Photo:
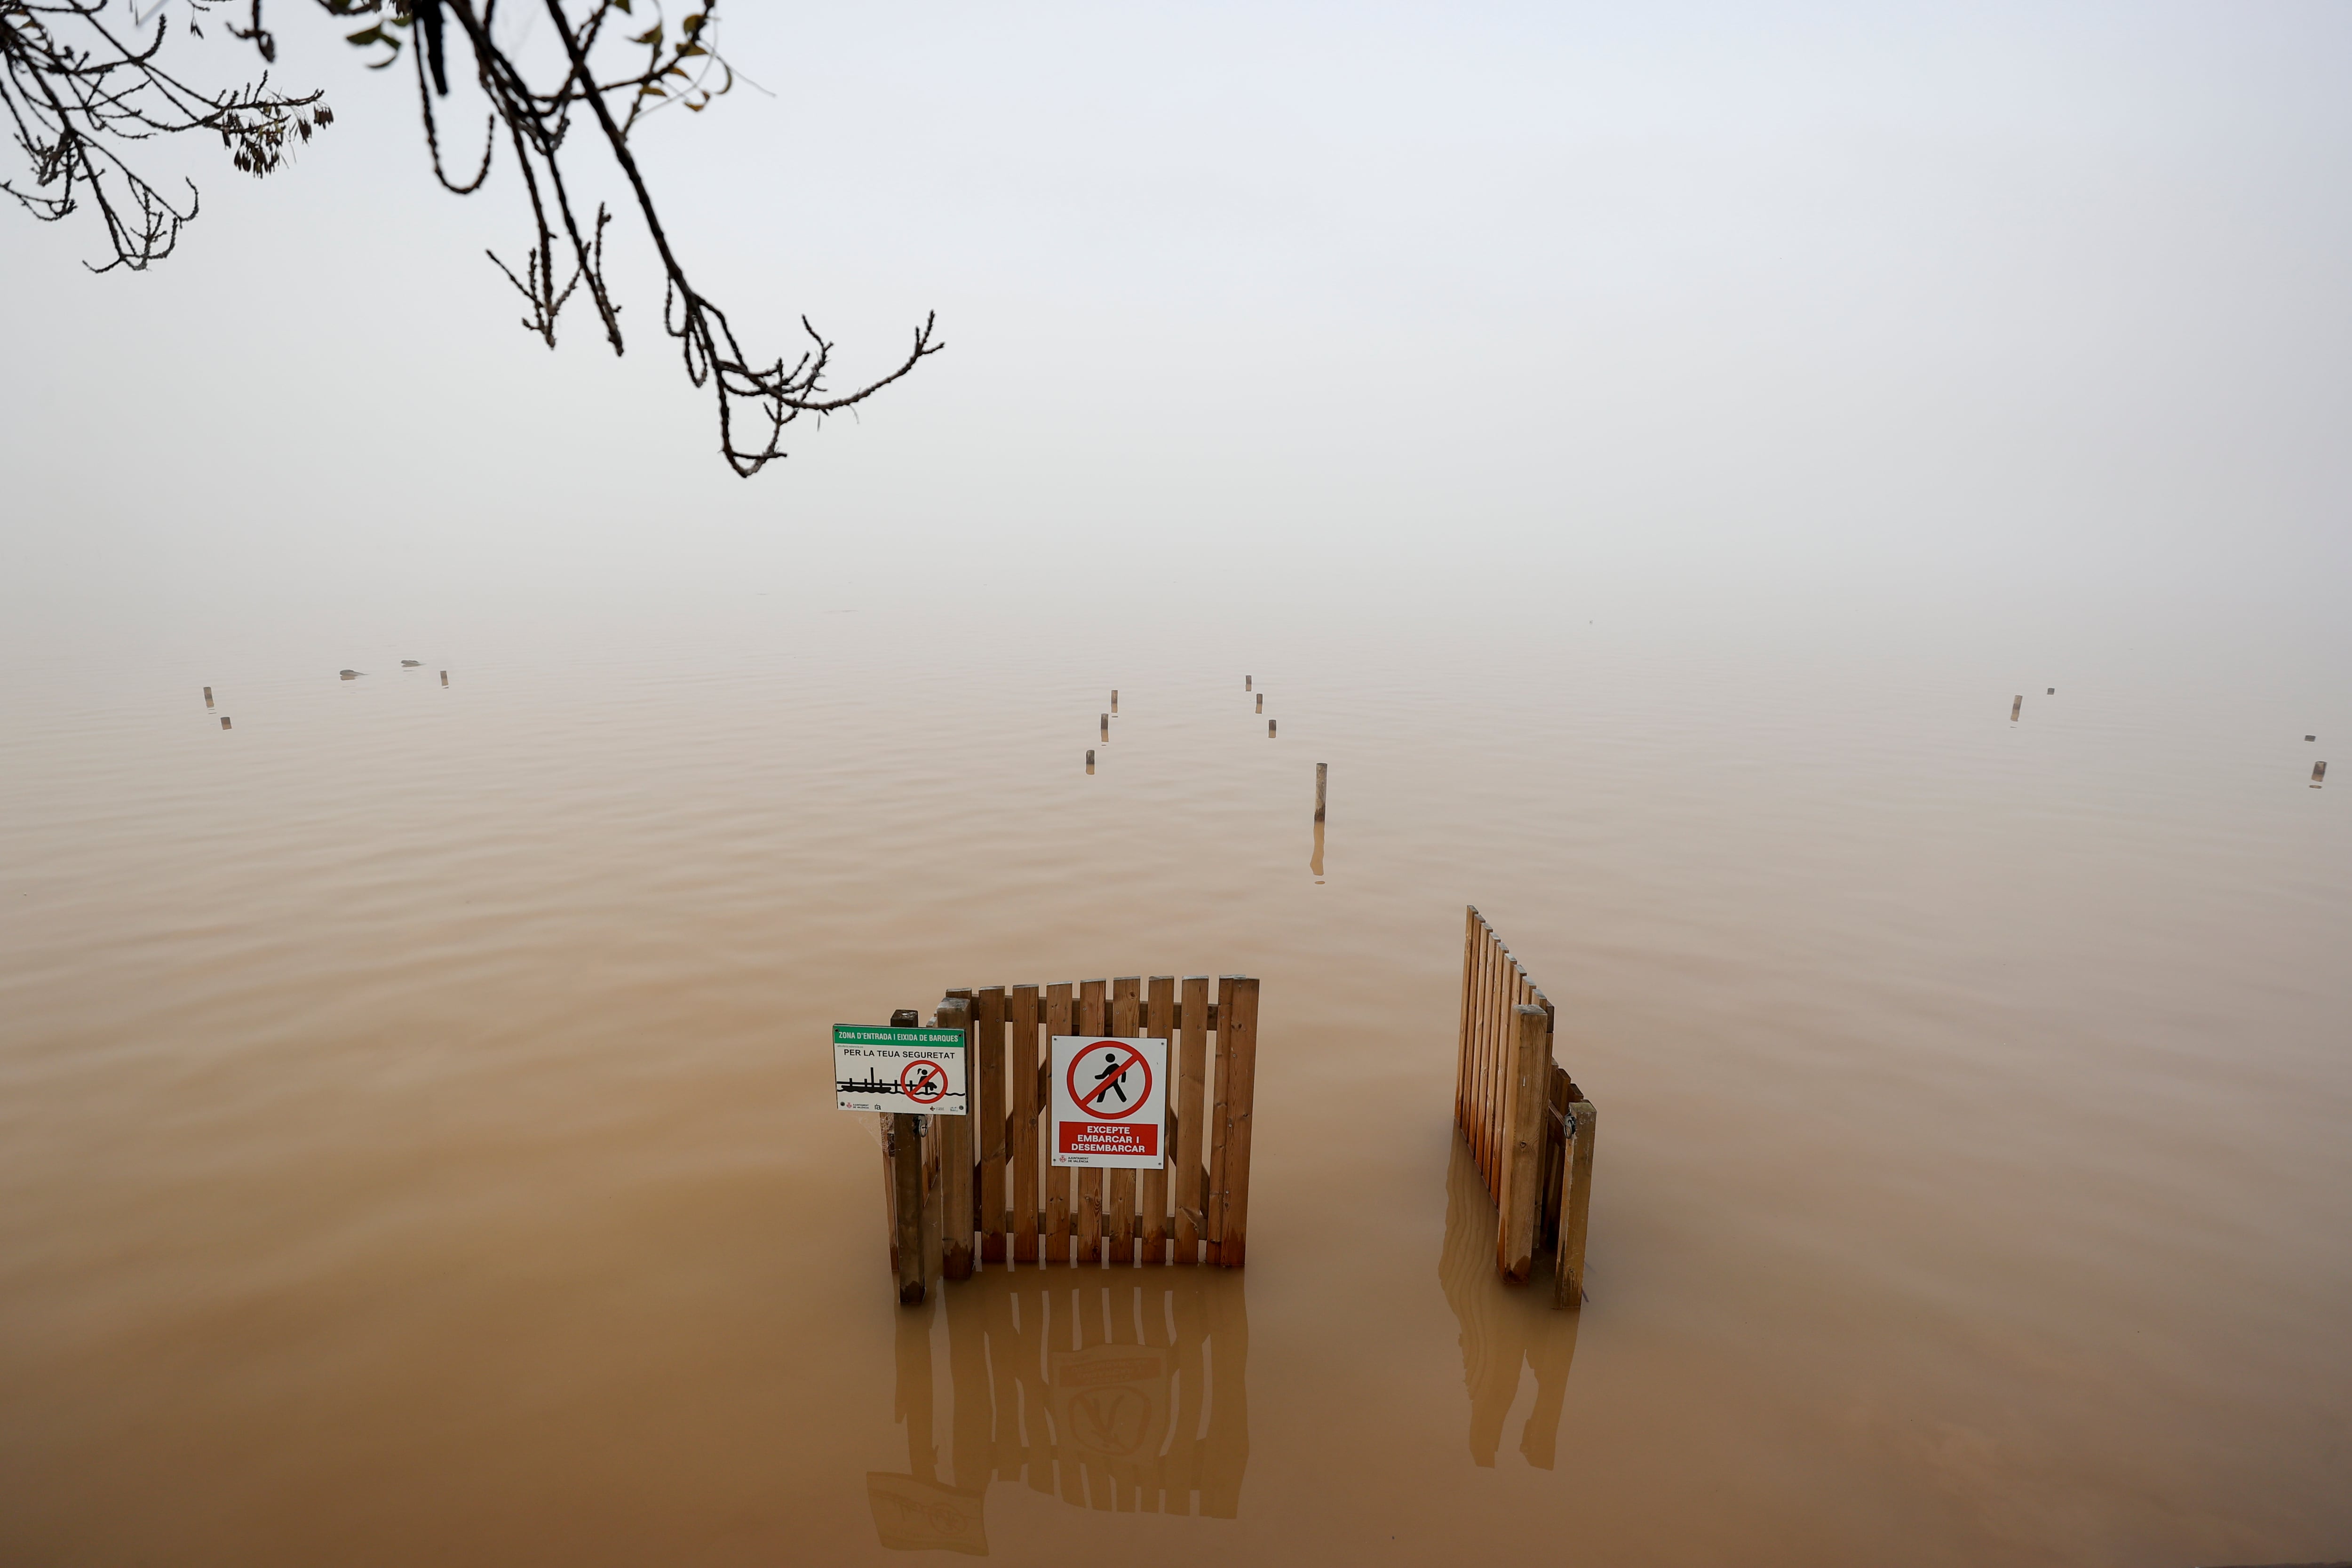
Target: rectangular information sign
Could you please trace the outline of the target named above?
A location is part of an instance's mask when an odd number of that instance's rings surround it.
[[[1054,1037],[1051,1059],[1052,1115],[1051,1163],[1057,1166],[1159,1169],[1166,1157],[1164,1129],[1167,1097],[1167,1041],[1156,1037]]]
[[[955,1029],[835,1025],[833,1033],[838,1110],[959,1116],[967,1114],[965,1036]]]

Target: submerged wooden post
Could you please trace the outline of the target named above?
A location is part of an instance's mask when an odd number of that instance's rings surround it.
[[[1516,1005],[1516,1029],[1506,1089],[1506,1143],[1498,1231],[1498,1264],[1513,1282],[1525,1281],[1531,1275],[1540,1205],[1539,1184],[1545,1149],[1544,1115],[1551,1069],[1548,1016],[1542,1007],[1523,1003]]]
[[[942,1001],[935,1015],[938,1028],[961,1030],[964,1037],[967,1116],[932,1116],[939,1162],[941,1271],[943,1279],[955,1280],[970,1278],[973,1266],[974,1165],[972,1131],[983,1100],[971,998],[952,996]]]
[[[1563,1310],[1580,1307],[1584,1296],[1585,1258],[1595,1137],[1595,1108],[1589,1100],[1577,1100],[1568,1109],[1570,1126],[1569,1154],[1563,1163],[1555,1306]]]
[[[890,1171],[893,1222],[893,1254],[898,1299],[902,1305],[919,1304],[924,1296],[922,1216],[923,1202],[920,1143],[913,1113],[887,1112],[886,1157]]]
[[[900,1303],[908,1305],[920,1303],[925,1292],[924,1188],[921,1140],[916,1114],[892,1111],[885,1114],[885,1157],[890,1173],[894,1262]],[[891,1027],[916,1026],[919,1015],[913,1009],[898,1009],[892,1014],[889,1023]]]

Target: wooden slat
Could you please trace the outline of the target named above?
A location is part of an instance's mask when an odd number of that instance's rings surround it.
[[[1034,1263],[1039,1258],[1040,1195],[1039,1100],[1037,1091],[1039,991],[1034,984],[1013,986],[1009,999],[1011,1032],[1007,1050],[1013,1100],[1011,1111],[1010,1198],[1013,1209],[1013,1257],[1017,1263]]]
[[[974,1168],[972,1141],[977,1120],[970,1115],[930,1117],[940,1165],[940,1211],[941,1217],[941,1268],[943,1279],[959,1280],[970,1278],[974,1264]],[[975,1009],[972,998],[950,994],[934,1015],[937,1028],[961,1030],[965,1037],[967,1107],[977,1108],[972,1079],[974,1069]]]
[[[1472,1145],[1482,1181],[1492,1194],[1493,1132],[1491,1101],[1491,1073],[1494,1019],[1499,983],[1497,973],[1498,956],[1491,931],[1481,925],[1477,1006],[1473,1049],[1476,1122],[1473,1131]]]
[[[1468,1076],[1474,982],[1479,918],[1475,906],[1465,906],[1465,932],[1454,1102],[1454,1117],[1457,1129],[1466,1129],[1469,1094]]]
[[[1162,1160],[1159,1166],[1143,1173],[1139,1186],[1141,1263],[1157,1266],[1166,1261],[1169,1233],[1168,1194],[1168,1156],[1171,1150],[1167,1124],[1162,1126]],[[1174,1033],[1176,982],[1172,975],[1154,975],[1149,980],[1146,1032],[1152,1037],[1171,1041]],[[1163,1088],[1163,1106],[1172,1107],[1178,1102],[1173,1081]],[[1173,1047],[1167,1052],[1167,1068],[1172,1079],[1179,1067]]]
[[[1585,1260],[1597,1114],[1590,1100],[1578,1100],[1569,1109],[1575,1124],[1563,1178],[1566,1189],[1561,1204],[1561,1222],[1554,1306],[1563,1309],[1579,1307],[1584,1298]]]
[[[1069,1263],[1073,1216],[1073,1169],[1050,1165],[1046,1166],[1045,1260],[1054,1263]],[[1070,1035],[1075,1032],[1073,986],[1067,983],[1055,983],[1047,987],[1047,1037]],[[1050,1068],[1050,1049],[1039,1065],[1038,1075],[1040,1101],[1050,1117],[1050,1097],[1044,1089],[1044,1080]]]
[[[1514,1008],[1517,1028],[1507,1105],[1509,1133],[1498,1226],[1497,1260],[1507,1279],[1522,1282],[1531,1275],[1540,1201],[1538,1194],[1545,1148],[1543,1120],[1550,1076],[1546,1016],[1541,1007],[1522,1002]]]
[[[1206,1227],[1203,1170],[1204,1100],[1207,1068],[1207,1039],[1210,979],[1203,974],[1182,979],[1176,1096],[1177,1124],[1174,1209],[1174,1260],[1181,1264],[1196,1263]]]
[[[1104,1171],[1097,1168],[1077,1170],[1075,1260],[1081,1265],[1099,1265],[1102,1258]],[[1098,979],[1080,982],[1075,1034],[1099,1035],[1106,1031],[1107,981]]]
[[[973,1100],[974,1159],[977,1164],[977,1200],[980,1211],[980,1258],[986,1263],[1002,1263],[1006,1259],[1005,1213],[1007,1203],[1007,1096],[1004,1060],[1005,1012],[1003,986],[992,986],[978,990],[972,997],[975,1042],[970,1064],[979,1078],[980,1091]]]
[[[943,1188],[942,1145],[951,1121],[962,1121],[925,1113],[918,1118],[921,1144],[922,1212],[922,1278],[927,1288],[931,1279],[944,1279],[943,1245],[946,1234],[942,1205]]]
[[[1139,1173],[1130,1167],[1107,1171],[1108,1209],[1105,1247],[1108,1262],[1132,1266],[1137,1232]],[[1113,978],[1108,1033],[1113,1037],[1132,1038],[1141,1035],[1141,977],[1123,976]]]
[[[1481,1049],[1481,1099],[1482,1104],[1481,1169],[1490,1194],[1499,1194],[1501,1137],[1499,1101],[1505,1042],[1502,1030],[1508,957],[1490,929],[1486,935],[1486,974],[1484,994],[1486,1014]]]
[[[1220,1199],[1222,1213],[1218,1261],[1224,1268],[1242,1268],[1244,1263],[1254,1119],[1254,1084],[1257,1041],[1258,979],[1230,975],[1220,982],[1224,1024],[1220,1036],[1231,1043],[1221,1055],[1218,1092],[1228,1121],[1224,1142],[1225,1163]]]
[[[1229,1024],[1236,1015],[1232,997],[1224,994],[1221,979],[1219,1002],[1221,1015],[1214,1043],[1215,1065],[1208,1126],[1210,1143],[1204,1206],[1206,1226],[1204,1262],[1219,1262],[1219,1245],[1222,1241],[1229,1119],[1226,1099],[1231,1081]]]

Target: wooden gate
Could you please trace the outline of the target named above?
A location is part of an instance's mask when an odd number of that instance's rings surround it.
[[[1581,1303],[1595,1123],[1594,1107],[1554,1058],[1555,1008],[1474,905],[1466,909],[1465,946],[1454,1117],[1498,1211],[1496,1263],[1508,1279],[1526,1281],[1539,1248],[1557,1247],[1556,1306],[1568,1309]]]
[[[967,1117],[883,1113],[885,1183],[894,1271],[902,1302],[921,1301],[928,1279],[963,1279],[983,1267],[1212,1264],[1240,1268],[1245,1255],[1259,980],[1245,976],[1206,977],[1160,975],[949,991],[936,1012],[937,1026],[963,1030],[968,1040]],[[1069,1035],[1147,1036],[1172,1041],[1167,1157],[1159,1170],[1074,1169],[1048,1164],[1050,1037]]]

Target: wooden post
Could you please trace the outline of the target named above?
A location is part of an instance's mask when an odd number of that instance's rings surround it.
[[[1011,988],[1012,1033],[1008,1047],[1008,1062],[1013,1095],[1009,1152],[1013,1233],[1013,1258],[1018,1263],[1035,1263],[1039,1257],[1040,1207],[1038,1063],[1039,991],[1034,984]]]
[[[967,1115],[930,1117],[940,1165],[940,1194],[941,1273],[943,1279],[959,1280],[970,1278],[974,1263],[974,1127],[984,1131],[982,1083],[979,1068],[973,1001],[968,996],[950,996],[942,1002],[936,1014],[937,1027],[960,1030],[964,1036]]]
[[[1141,1262],[1147,1265],[1163,1264],[1167,1258],[1169,1234],[1168,1200],[1168,1156],[1173,1152],[1175,1117],[1171,1114],[1163,1132],[1161,1165],[1143,1172],[1139,1188],[1141,1216]],[[1175,1015],[1175,977],[1157,974],[1149,980],[1146,1032],[1152,1037],[1171,1042],[1166,1056],[1170,1082],[1163,1087],[1163,1106],[1172,1109],[1177,1103],[1178,1053],[1173,1043]]]
[[[1110,694],[1110,714],[1117,717],[1118,710],[1118,694],[1117,689],[1112,689]]]
[[[893,1184],[894,1251],[898,1294],[902,1305],[920,1304],[924,1297],[922,1215],[923,1203],[920,1143],[913,1113],[890,1112],[887,1152],[890,1164]]]
[[[1108,737],[1108,713],[1105,712],[1100,715],[1100,741],[1107,743]]]
[[[915,1117],[922,1151],[922,1278],[926,1285],[934,1279],[944,1279],[945,1216],[942,1212],[943,1183],[942,1140],[949,1119],[923,1112]]]
[[[204,700],[207,710],[213,710],[215,706],[215,700],[212,687],[206,686],[203,688]]]
[[[1139,1172],[1129,1167],[1107,1171],[1108,1215],[1106,1232],[1106,1254],[1111,1263],[1132,1266],[1137,1231]],[[1108,1035],[1130,1038],[1141,1036],[1141,978],[1138,976],[1115,977],[1112,985],[1111,1014]]]
[[[2022,696],[2019,695],[2013,699],[2011,717],[2012,722],[2016,721],[2019,718],[2021,710]]]
[[[1596,1125],[1596,1110],[1589,1100],[1575,1100],[1569,1109],[1572,1126],[1569,1156],[1564,1163],[1563,1181],[1566,1188],[1560,1205],[1561,1216],[1555,1306],[1565,1310],[1579,1307],[1584,1297],[1585,1258]]]
[[[1276,738],[1276,721],[1270,719],[1268,722],[1268,738]]]
[[[1263,714],[1263,709],[1264,694],[1255,694],[1255,711],[1259,714]]]
[[[1174,1259],[1181,1264],[1195,1264],[1206,1230],[1203,1147],[1205,1128],[1204,1098],[1207,1069],[1207,1024],[1210,980],[1206,975],[1185,976],[1181,984],[1180,1063],[1173,1103],[1177,1116],[1174,1213]]]
[[[1317,763],[1316,767],[1316,800],[1314,820],[1318,825],[1326,821],[1328,763]]]
[[[1244,1262],[1253,1126],[1254,1087],[1259,981],[1250,976],[1225,976],[1220,981],[1221,1041],[1227,1042],[1220,1055],[1218,1095],[1224,1114],[1223,1173],[1217,1184],[1220,1223],[1218,1261],[1223,1268],[1241,1268]]]
[[[1048,1163],[1046,1167],[1045,1260],[1054,1263],[1070,1263],[1073,1213],[1073,1169]],[[1054,983],[1046,988],[1047,1037],[1074,1034],[1073,986],[1068,983]],[[1052,1100],[1045,1081],[1051,1067],[1050,1048],[1038,1065],[1037,1103],[1049,1108]]]
[[[1539,1203],[1538,1190],[1544,1149],[1543,1114],[1550,1074],[1547,1017],[1542,1007],[1521,1003],[1515,1006],[1516,1034],[1505,1109],[1508,1133],[1498,1229],[1498,1261],[1506,1276],[1515,1282],[1524,1282],[1531,1273]]]

